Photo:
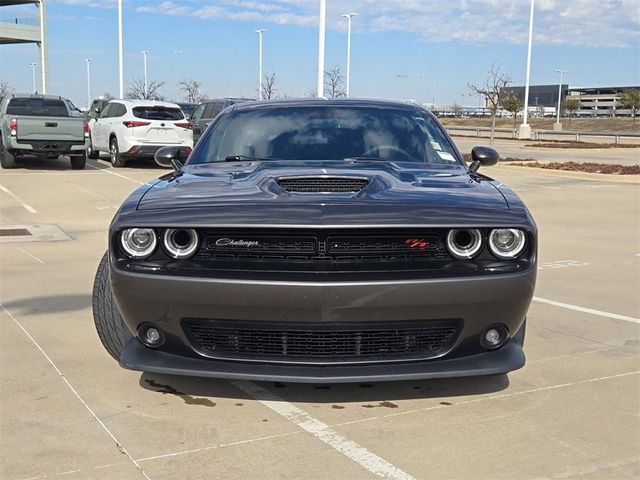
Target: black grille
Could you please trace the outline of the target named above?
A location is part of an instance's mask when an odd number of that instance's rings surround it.
[[[278,179],[278,184],[285,190],[289,192],[304,193],[353,193],[358,192],[368,185],[369,180],[364,178],[350,177],[296,177],[294,178],[282,178]]]
[[[275,325],[270,326],[264,322],[237,322],[206,320],[184,320],[184,331],[195,349],[206,356],[222,358],[268,360],[296,363],[343,361],[366,362],[391,360],[431,358],[445,354],[452,347],[460,332],[460,322],[455,320],[416,323],[410,322],[387,324],[343,324],[331,326],[324,324]]]

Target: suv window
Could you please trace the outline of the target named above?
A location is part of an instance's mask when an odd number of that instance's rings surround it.
[[[12,98],[9,102],[6,113],[9,115],[37,116],[67,117],[69,116],[69,112],[65,103],[63,100],[38,98]]]
[[[109,116],[112,117],[121,117],[126,114],[126,107],[123,105],[118,103],[114,103],[111,108],[109,112]]]
[[[100,113],[99,118],[108,118],[110,115],[110,113],[114,104],[110,104],[112,103],[109,104],[108,103]]]
[[[180,120],[184,119],[183,112],[178,108],[155,106],[141,106],[132,108],[134,116],[141,119],[154,120]]]
[[[200,104],[194,111],[192,115],[191,119],[194,123],[198,123],[200,120],[203,114],[203,112],[206,106],[206,104]]]

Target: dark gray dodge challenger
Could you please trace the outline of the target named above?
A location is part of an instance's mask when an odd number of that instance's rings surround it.
[[[109,248],[97,271],[93,300],[94,319],[100,339],[109,353],[125,368],[167,374],[316,383],[395,380],[499,374],[523,367],[526,316],[536,280],[537,230],[531,214],[511,189],[477,172],[479,167],[496,164],[498,153],[486,147],[474,147],[469,167],[436,117],[416,105],[379,101],[307,99],[248,103],[229,107],[214,120],[191,154],[178,147],[165,147],[156,153],[156,162],[175,171],[134,191],[117,213],[109,229]]]

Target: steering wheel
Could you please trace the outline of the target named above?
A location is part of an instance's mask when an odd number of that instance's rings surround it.
[[[361,156],[366,157],[374,153],[379,152],[382,150],[387,150],[393,152],[398,153],[402,155],[403,159],[407,159],[412,160],[413,158],[409,153],[404,150],[400,148],[395,146],[382,145],[380,146],[372,147],[363,153]],[[393,158],[389,160],[394,160]]]

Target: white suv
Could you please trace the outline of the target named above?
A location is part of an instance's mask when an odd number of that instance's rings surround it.
[[[159,148],[169,145],[189,147],[189,151],[193,146],[193,135],[191,123],[185,119],[183,112],[177,104],[165,102],[146,100],[113,100],[108,103],[100,113],[99,117],[91,127],[91,145],[88,151],[89,158],[97,159],[100,151],[109,151],[110,159],[114,167],[124,166],[127,158],[136,157],[152,157]]]

